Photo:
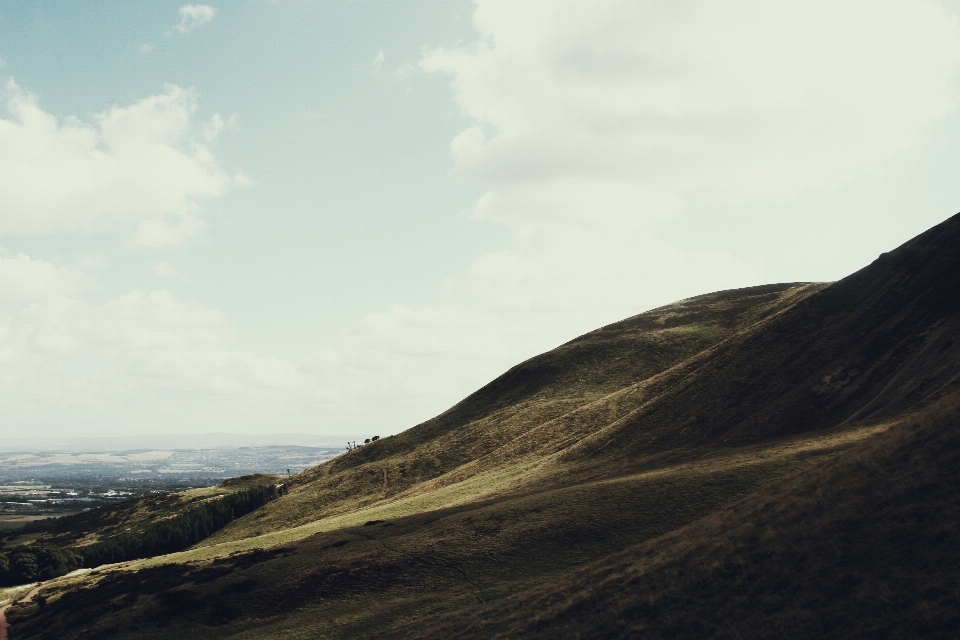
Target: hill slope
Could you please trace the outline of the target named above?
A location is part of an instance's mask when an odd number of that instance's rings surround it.
[[[955,395],[829,462],[772,485],[693,524],[645,544],[635,546],[545,586],[432,621],[394,630],[396,636],[502,635],[506,637],[614,637],[819,638],[906,637],[955,638],[960,625],[960,429],[960,395]]]
[[[354,451],[293,478],[290,495],[251,518],[241,520],[217,535],[212,542],[234,540],[375,507],[387,510],[376,517],[420,510],[418,498],[430,493],[429,502],[437,505],[436,491],[457,485],[461,494],[440,499],[440,504],[457,503],[519,484],[542,485],[542,475],[529,472],[564,443],[577,440],[569,426],[576,421],[588,430],[596,430],[631,410],[641,398],[634,391],[655,376],[796,303],[824,285],[801,284],[768,286],[707,295],[658,309],[587,334],[555,350],[522,363],[437,418],[399,434]],[[472,489],[463,483],[474,479]]]
[[[286,637],[527,633],[586,635],[648,633],[661,635],[721,633],[728,623],[708,612],[813,630],[796,611],[817,610],[842,600],[809,600],[811,585],[821,587],[840,563],[822,560],[818,574],[807,574],[799,557],[833,557],[812,543],[824,527],[840,527],[853,551],[869,524],[952,506],[954,484],[910,506],[949,465],[956,439],[946,435],[952,417],[921,418],[958,388],[960,361],[960,217],[954,217],[836,284],[779,285],[712,294],[677,303],[598,330],[518,366],[434,420],[340,457],[294,478],[289,494],[236,521],[192,550],[50,583],[43,588],[47,606],[16,605],[11,637],[78,637],[87,632],[134,637]],[[880,534],[876,548],[890,550],[889,571],[913,585],[925,561],[947,561],[952,536],[916,523],[926,546],[912,555]],[[870,469],[893,468],[885,490],[903,498],[903,509],[885,507]],[[726,610],[713,604],[722,592],[757,584]],[[834,575],[849,590],[866,583],[890,587],[888,578],[850,578]],[[926,604],[931,631],[945,624],[946,607]],[[677,626],[686,603],[699,611],[698,628]],[[845,519],[852,495],[865,505],[859,516]],[[902,630],[911,618],[887,616],[881,624]],[[942,572],[928,587],[955,593]],[[663,591],[663,607],[643,604]],[[809,498],[812,494],[837,505],[832,510]],[[768,585],[764,571],[783,574]],[[608,618],[620,617],[626,626],[610,626]],[[735,573],[735,564],[756,573]]]

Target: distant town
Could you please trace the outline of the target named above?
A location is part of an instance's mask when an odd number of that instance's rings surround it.
[[[72,453],[66,452],[0,451],[0,531],[15,529],[43,519],[80,512],[148,495],[218,484],[227,478],[258,473],[292,475],[330,459],[344,451],[343,447],[274,445],[191,449],[162,449]]]

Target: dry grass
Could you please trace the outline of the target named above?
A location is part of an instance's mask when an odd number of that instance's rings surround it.
[[[207,602],[232,584],[252,580],[268,589],[252,588],[248,606],[275,611],[255,626],[258,637],[308,637],[312,634],[362,635],[383,625],[385,608],[396,607],[413,620],[439,615],[448,610],[506,597],[629,545],[667,533],[787,473],[805,469],[885,429],[887,425],[874,425],[804,438],[785,439],[769,446],[714,454],[698,465],[688,462],[628,476],[526,493],[508,492],[483,500],[463,500],[473,489],[452,484],[437,491],[449,494],[435,505],[421,501],[428,496],[416,496],[351,515],[334,517],[300,528],[126,564],[63,580],[48,591],[51,605],[90,613],[91,601],[77,587],[85,580],[99,582],[89,598],[137,586],[149,595],[131,604],[115,598],[105,622],[118,625],[123,619],[157,619],[170,606],[148,594],[172,589],[190,589],[196,602]],[[208,609],[201,608],[195,615],[181,618],[177,634],[188,637],[237,633],[241,629],[229,623],[211,631],[198,622]],[[189,576],[219,567],[232,567],[221,579],[197,583]],[[336,592],[328,593],[314,583],[320,576],[341,575]],[[243,563],[264,553],[276,554],[243,568]],[[481,486],[480,478],[471,478],[461,484]],[[525,478],[531,470],[517,470],[513,478]],[[319,608],[311,603],[319,596],[326,603]],[[156,627],[157,638],[170,630]],[[509,485],[510,473],[498,479]]]
[[[427,635],[458,634],[517,637],[633,637],[639,633],[647,637],[829,637],[833,638],[900,637],[953,638],[960,625],[957,603],[960,592],[960,528],[960,401],[953,397],[848,452],[663,537],[629,549],[545,587],[439,622]]]

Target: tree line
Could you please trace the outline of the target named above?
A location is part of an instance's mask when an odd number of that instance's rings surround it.
[[[81,556],[71,550],[62,548],[52,544],[39,543],[15,549],[10,552],[0,553],[0,586],[11,586],[49,579],[65,574],[81,566],[83,560]]]
[[[249,513],[287,492],[284,485],[262,484],[201,503],[174,517],[149,524],[138,532],[116,534],[90,545],[69,549],[46,543],[28,545],[0,554],[0,586],[22,584],[55,577],[81,567],[90,567],[165,554],[183,550],[212,535],[233,520]]]

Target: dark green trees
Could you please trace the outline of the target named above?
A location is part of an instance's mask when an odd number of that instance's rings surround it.
[[[98,565],[171,553],[185,549],[203,540],[222,528],[234,519],[251,512],[287,491],[283,485],[263,484],[233,493],[201,504],[175,517],[151,524],[136,534],[118,534],[77,550],[82,553],[84,566],[93,567]]]
[[[7,586],[26,583],[53,578],[67,573],[81,566],[82,557],[70,550],[47,544],[35,544],[14,549],[0,554],[0,586]]]
[[[71,549],[45,543],[15,547],[0,554],[0,586],[8,586],[50,579],[67,573],[82,566],[88,567],[134,559],[150,557],[183,550],[205,539],[233,520],[249,513],[286,492],[284,485],[261,484],[203,502],[171,518],[150,523],[137,532],[127,532],[107,537],[93,544]]]

